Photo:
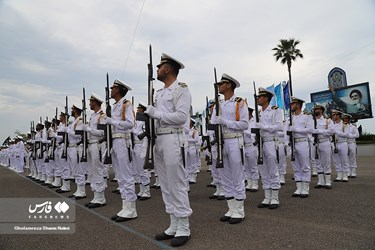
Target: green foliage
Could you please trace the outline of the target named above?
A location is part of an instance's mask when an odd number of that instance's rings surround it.
[[[361,136],[357,139],[357,142],[366,143],[374,143],[375,141],[375,134],[370,133],[366,132],[363,132]]]
[[[276,48],[271,49],[275,51],[274,56],[277,62],[280,58],[281,63],[283,64],[287,63],[287,64],[290,69],[293,60],[294,62],[298,57],[303,58],[303,54],[301,52],[298,48],[295,47],[301,42],[292,38],[290,39],[281,39],[279,45],[278,43]]]

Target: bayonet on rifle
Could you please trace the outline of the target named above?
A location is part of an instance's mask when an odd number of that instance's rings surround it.
[[[314,139],[315,153],[315,159],[319,159],[318,148],[318,134],[313,134]],[[317,129],[317,120],[315,114],[313,114],[314,125],[314,129]]]
[[[262,138],[260,134],[260,129],[258,128],[252,128],[251,131],[253,133],[256,135],[256,140],[255,142],[257,146],[258,150],[258,156],[257,161],[258,165],[264,164],[263,163],[263,142]],[[259,123],[260,121],[259,116],[259,112],[257,98],[257,94],[256,90],[255,81],[253,81],[254,93],[254,99],[255,105],[254,109],[255,115],[256,123]]]
[[[217,146],[217,154],[218,152],[216,168],[222,168],[224,167],[223,158],[223,142],[222,127],[220,124],[216,124],[215,127],[216,127],[215,131],[215,135]],[[215,93],[215,113],[217,117],[220,115],[220,101],[218,87],[217,76],[216,72],[216,68],[214,68],[214,75],[215,81],[214,85]]]
[[[82,136],[82,143],[83,147],[80,162],[87,162],[87,151],[88,143],[87,131],[79,130],[75,130],[75,134],[78,134]],[[83,88],[83,92],[82,107],[82,121],[83,125],[86,125],[87,123],[87,116],[86,114],[87,110],[86,105],[85,88]]]
[[[138,137],[141,141],[145,136],[148,139],[147,148],[144,166],[144,169],[153,169],[154,167],[154,161],[153,148],[155,144],[156,134],[155,130],[154,121],[151,117],[144,113],[143,114],[139,113],[137,113],[136,118],[136,120],[144,121],[145,123],[145,130],[142,134],[138,135]],[[152,53],[152,48],[150,44],[149,48],[149,52],[148,75],[148,103],[146,104],[153,106],[154,104],[154,97],[153,80],[154,80],[153,76]]]
[[[100,130],[104,130],[104,135],[106,143],[106,149],[103,163],[106,164],[111,164],[112,162],[111,156],[112,142],[112,132],[111,125],[109,124],[97,124],[97,129]],[[111,117],[110,95],[109,89],[109,77],[108,72],[106,76],[107,86],[105,87],[106,99],[106,115],[107,117]]]

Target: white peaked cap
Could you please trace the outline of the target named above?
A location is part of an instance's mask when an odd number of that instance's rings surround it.
[[[124,87],[128,89],[128,90],[132,90],[129,85],[128,85],[124,82],[117,79],[116,79],[111,87],[112,90],[112,88],[117,86],[118,87]]]
[[[90,97],[89,100],[95,100],[101,103],[103,103],[104,102],[102,98],[98,95],[96,93],[92,92]]]
[[[159,64],[157,66],[158,68],[165,63],[171,63],[179,67],[179,69],[183,69],[185,68],[184,64],[179,61],[176,59],[168,55],[169,54],[162,53],[161,59]]]

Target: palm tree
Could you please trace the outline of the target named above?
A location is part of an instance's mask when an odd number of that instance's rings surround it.
[[[271,49],[275,51],[274,55],[277,62],[280,58],[281,60],[282,65],[283,64],[287,63],[289,76],[290,90],[290,95],[293,96],[292,87],[291,71],[292,61],[295,61],[299,56],[302,60],[303,59],[303,55],[300,50],[295,47],[301,42],[297,40],[294,40],[294,38],[292,38],[288,40],[286,39],[281,39],[279,45],[278,43],[276,48]]]

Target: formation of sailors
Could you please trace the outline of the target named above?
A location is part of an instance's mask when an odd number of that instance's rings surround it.
[[[324,116],[325,106],[316,105],[311,115],[302,113],[304,100],[291,96],[292,124],[284,120],[283,112],[269,103],[275,93],[260,87],[256,96],[256,105],[260,108],[258,121],[254,118],[256,109],[247,105],[246,99],[236,96],[235,91],[241,84],[230,75],[224,73],[217,84],[218,92],[225,97],[217,103],[212,99],[208,106],[209,123],[221,126],[223,143],[220,151],[216,130],[207,130],[204,134],[208,139],[204,141],[196,126],[196,120],[192,119],[189,112],[192,100],[188,85],[177,80],[178,73],[185,66],[173,57],[162,54],[157,73],[157,79],[165,85],[155,93],[155,106],[139,103],[135,111],[132,104],[126,97],[131,88],[127,83],[116,79],[110,88],[110,97],[115,100],[110,115],[102,110],[104,99],[93,92],[89,99],[89,106],[92,111],[89,121],[85,122],[85,108],[75,104],[71,106],[71,114],[61,112],[58,119],[40,121],[27,135],[27,140],[20,136],[8,141],[9,146],[1,146],[0,163],[19,173],[29,169],[28,177],[61,193],[70,193],[70,198],[83,199],[87,197],[85,185],[89,184],[94,198],[85,205],[91,209],[107,205],[105,192],[109,175],[109,166],[113,167],[118,186],[117,193],[121,195],[122,207],[110,218],[118,223],[138,218],[136,200],[144,201],[151,198],[150,187],[160,188],[166,211],[170,217],[170,225],[164,232],[156,234],[156,240],[171,240],[171,246],[183,246],[190,238],[189,217],[192,213],[188,195],[191,185],[196,184],[201,165],[200,151],[204,148],[203,152],[210,166],[212,182],[209,186],[217,187],[210,199],[227,200],[227,209],[219,221],[233,224],[241,223],[245,217],[244,201],[246,197],[246,191],[258,192],[260,183],[264,193],[264,199],[258,203],[258,208],[276,209],[280,205],[279,192],[285,180],[287,158],[293,153],[292,165],[296,190],[291,196],[308,198],[312,174],[319,176],[315,188],[332,189],[331,158],[336,171],[336,181],[347,182],[349,177],[356,177],[356,147],[355,140],[359,135],[355,124],[350,123],[351,117],[337,110],[332,110],[332,119]],[[154,121],[156,134],[155,145],[153,144],[155,184],[151,185],[149,171],[144,169],[150,137],[142,136],[147,125],[145,121],[136,119],[137,114],[145,114]],[[255,130],[260,131],[261,151],[256,136]],[[109,132],[111,136],[111,146],[106,139]],[[137,194],[135,184],[140,184]],[[223,165],[217,168],[219,159]],[[110,154],[111,162],[105,160]]]

